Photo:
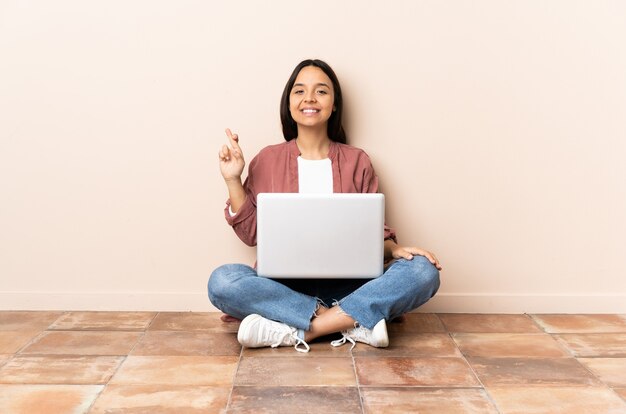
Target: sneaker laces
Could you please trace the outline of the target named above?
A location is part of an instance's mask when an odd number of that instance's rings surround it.
[[[351,351],[356,345],[356,341],[349,336],[348,332],[342,333],[343,334],[342,338],[337,340],[331,341],[331,345],[334,347],[338,347],[341,346],[347,342],[347,341],[352,343],[352,345],[350,349]]]
[[[270,332],[270,336],[275,338],[268,338],[274,340],[270,346],[273,348],[279,347],[283,344],[291,345],[293,344],[296,351],[306,353],[310,351],[310,347],[307,342],[297,336],[297,328],[287,327],[282,332],[278,331]],[[303,348],[298,347],[303,345]]]
[[[307,353],[310,351],[310,347],[307,342],[303,340],[296,336],[296,343],[294,346],[295,350],[299,352],[306,353]],[[301,345],[305,348],[299,348],[299,347]]]
[[[363,326],[355,324],[355,327],[347,331],[342,332],[343,337],[340,339],[332,341],[331,345],[335,347],[339,347],[349,341],[352,345],[350,349],[351,351],[356,345],[357,341],[369,343],[368,339],[371,335],[371,331]]]

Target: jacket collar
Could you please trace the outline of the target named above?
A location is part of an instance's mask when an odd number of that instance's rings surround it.
[[[296,139],[295,138],[287,142],[288,147],[291,157],[296,158],[301,155],[298,147],[296,143]],[[331,140],[330,143],[328,157],[331,161],[336,159],[338,152],[338,143]]]

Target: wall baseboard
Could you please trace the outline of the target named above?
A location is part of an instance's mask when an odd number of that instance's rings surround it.
[[[210,303],[205,293],[186,292],[15,292],[0,291],[0,310],[61,310],[94,311],[183,311],[205,312],[218,311]],[[571,295],[564,294],[546,295],[520,294],[455,294],[441,292],[417,311],[422,312],[453,313],[609,313],[626,314],[626,294],[611,295],[607,294]]]
[[[91,292],[8,292],[0,292],[0,310],[65,310],[88,311],[190,311],[200,312],[218,311],[210,302],[206,293],[184,292],[101,292],[97,293]]]
[[[473,293],[463,294],[441,293],[419,308],[419,312],[456,313],[579,313],[608,313],[621,314],[626,313],[626,294],[594,294],[582,295],[560,294],[549,295],[541,294],[483,294]]]

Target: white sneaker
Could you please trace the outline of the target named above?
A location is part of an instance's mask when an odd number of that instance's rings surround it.
[[[386,326],[386,321],[383,319],[376,324],[371,331],[363,326],[359,326],[346,331],[342,331],[343,337],[338,340],[332,341],[330,345],[337,347],[343,345],[347,341],[352,343],[352,350],[358,341],[376,347],[383,348],[389,346],[389,341]]]
[[[309,352],[310,348],[308,344],[297,336],[297,329],[282,323],[270,320],[256,314],[251,314],[244,318],[241,323],[239,328],[237,337],[240,344],[245,347],[254,348],[271,346],[272,348],[280,346],[294,346],[297,351],[302,352]],[[302,346],[305,348],[298,348]]]

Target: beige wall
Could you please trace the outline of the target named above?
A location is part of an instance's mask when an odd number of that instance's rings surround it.
[[[486,312],[626,312],[626,214],[626,24],[625,1],[401,1],[388,3],[355,1],[303,3],[288,1],[261,2],[143,1],[4,1],[0,10],[0,309],[107,309],[212,310],[204,292],[209,271],[223,262],[253,262],[255,251],[243,246],[222,219],[225,192],[216,161],[225,126],[238,132],[248,160],[263,146],[281,141],[277,101],[294,64],[307,57],[325,58],[336,70],[345,88],[349,141],[369,152],[387,195],[388,223],[398,228],[401,242],[433,249],[444,264],[442,291],[424,310]]]

